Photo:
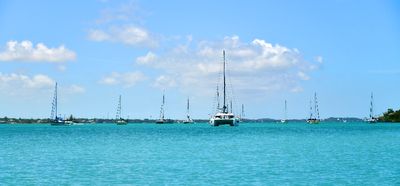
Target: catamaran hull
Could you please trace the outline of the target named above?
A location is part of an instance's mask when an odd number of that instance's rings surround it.
[[[307,123],[312,124],[319,124],[320,122],[320,120],[316,119],[309,119],[308,118]]]
[[[366,120],[366,122],[371,123],[369,124],[374,124],[378,122],[378,120],[374,118]]]
[[[73,124],[62,122],[57,122],[55,123],[51,123],[52,126],[68,126]]]
[[[171,124],[175,123],[171,120],[167,119],[165,120],[158,120],[154,123],[159,124]]]
[[[234,126],[238,126],[239,124],[239,120],[233,119],[211,119],[210,121],[210,125],[214,126],[227,125]]]
[[[128,121],[121,118],[122,119],[118,119],[114,122],[118,125],[127,125],[128,123]]]
[[[63,118],[57,117],[56,117],[50,124],[54,126],[65,126],[72,125],[73,123],[72,121],[61,119]]]

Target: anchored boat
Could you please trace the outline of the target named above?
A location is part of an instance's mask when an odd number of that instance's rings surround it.
[[[55,87],[53,99],[52,103],[52,107],[50,119],[51,121],[51,125],[56,126],[65,126],[73,124],[71,122],[67,122],[60,116],[58,116],[58,90],[57,92],[58,85],[56,81]]]
[[[228,111],[228,108],[226,102],[226,77],[225,73],[226,69],[225,70],[226,65],[225,54],[225,49],[223,52],[223,104],[222,108],[218,108],[218,112],[214,115],[211,117],[210,122],[209,120],[210,125],[215,126],[223,125],[238,126],[239,122],[239,118],[236,117],[233,113]]]
[[[284,118],[280,120],[282,121],[279,122],[283,123],[287,123],[287,102],[285,99],[285,103],[284,101],[285,105],[284,106]]]
[[[191,124],[195,122],[191,119],[189,109],[190,108],[189,105],[190,107],[189,101],[189,97],[187,100],[187,116],[186,120],[183,121],[184,124]]]
[[[307,123],[312,124],[319,124],[320,122],[320,118],[318,104],[317,99],[317,95],[315,92],[314,97],[314,106],[313,108],[312,104],[310,100],[310,117],[311,118],[307,119]]]
[[[374,117],[374,104],[373,93],[371,92],[370,108],[370,111],[369,118],[366,119],[366,122],[371,123],[376,123],[378,122],[378,118]]]
[[[156,124],[164,124],[173,123],[172,120],[166,119],[165,118],[165,92],[163,92],[162,103],[160,109],[160,117],[157,121],[156,119]]]
[[[117,108],[116,117],[115,123],[118,125],[126,125],[128,123],[127,120],[126,120],[122,118],[122,110],[121,95],[119,95],[119,99]]]

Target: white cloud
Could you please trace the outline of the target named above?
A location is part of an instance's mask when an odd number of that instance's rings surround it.
[[[73,84],[69,86],[68,86],[65,88],[68,93],[75,94],[85,93],[86,91],[87,90],[83,87],[78,85]]]
[[[114,72],[107,76],[102,78],[99,82],[99,83],[107,85],[121,85],[127,88],[131,87],[137,84],[137,83],[146,79],[146,77],[143,73],[136,71],[137,72],[132,72],[122,73]]]
[[[301,71],[297,73],[298,77],[302,80],[309,80],[310,78],[308,75],[303,72],[301,72]]]
[[[40,99],[37,97],[45,94],[48,94],[54,85],[55,81],[46,75],[40,74],[35,75],[31,76],[17,73],[6,74],[0,73],[0,95],[4,95],[9,96],[16,97],[21,100],[32,99]]]
[[[97,24],[106,24],[112,22],[140,22],[144,22],[142,18],[144,15],[149,14],[141,8],[139,6],[136,2],[130,1],[131,2],[123,3],[115,7],[108,8],[101,10],[101,14],[99,18],[94,22]]]
[[[141,56],[136,59],[136,62],[140,64],[145,64],[150,63],[156,60],[157,56],[153,53],[152,52],[148,52],[145,56]]]
[[[32,97],[37,96],[42,93],[48,93],[53,91],[55,84],[55,80],[48,76],[43,74],[37,74],[32,76],[23,74],[16,73],[6,74],[0,73],[0,93],[4,93],[9,95],[20,96],[25,96]],[[60,92],[64,92],[69,94],[84,93],[86,88],[78,85],[73,84],[69,86],[67,85],[63,85],[59,86]]]
[[[299,86],[295,86],[297,87],[293,87],[290,91],[296,93],[304,91],[303,90],[303,88]]]
[[[162,75],[157,78],[156,79],[154,83],[154,86],[161,89],[167,89],[165,88],[175,87],[176,85],[176,81],[172,78],[168,76],[167,76]]]
[[[137,63],[143,65],[160,70],[163,72],[155,81],[156,85],[160,84],[161,80],[169,78],[167,82],[174,82],[174,86],[195,93],[213,93],[221,73],[222,65],[222,50],[226,50],[228,82],[232,83],[234,88],[240,92],[254,92],[262,93],[268,91],[286,90],[299,93],[302,89],[299,83],[310,79],[309,73],[315,69],[318,65],[304,60],[299,50],[286,47],[278,44],[274,45],[262,39],[256,39],[247,43],[240,40],[238,36],[231,36],[219,41],[205,41],[195,42],[194,45],[184,45],[186,50],[176,50],[183,47],[178,44],[176,48],[171,48],[163,53],[151,53],[158,57],[153,59],[151,63],[147,63],[137,60]],[[147,54],[136,59],[147,59],[149,54]]]
[[[42,74],[35,75],[31,77],[26,75],[13,73],[9,74],[4,74],[0,73],[0,86],[2,90],[11,90],[8,88],[16,89],[14,88],[21,89],[37,89],[46,88],[54,86],[55,82],[54,80],[47,76]]]
[[[50,62],[61,62],[75,60],[76,56],[75,52],[72,51],[66,48],[62,45],[57,48],[48,48],[44,43],[39,43],[34,46],[31,41],[24,41],[20,42],[16,41],[8,41],[5,48],[3,51],[0,51],[0,61],[27,61]]]
[[[323,63],[323,57],[321,56],[316,56],[314,59],[315,61],[319,63]]]
[[[88,38],[93,41],[101,42],[104,41],[116,42],[134,46],[141,47],[148,47],[152,48],[158,46],[158,43],[154,36],[147,31],[146,29],[136,26],[128,25],[130,26],[115,26],[111,27],[106,30],[94,29],[90,30],[88,34]]]
[[[90,30],[88,36],[90,40],[97,41],[99,42],[109,40],[110,38],[108,34],[101,30]]]
[[[114,7],[108,8],[102,10],[98,19],[94,21],[96,25],[96,27],[89,29],[87,37],[90,40],[98,42],[111,42],[120,43],[137,47],[156,48],[159,44],[159,39],[153,34],[148,31],[143,25],[144,21],[142,17],[147,15],[149,13],[139,7],[137,3],[133,1],[122,3]]]

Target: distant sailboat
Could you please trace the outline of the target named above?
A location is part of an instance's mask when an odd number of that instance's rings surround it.
[[[182,122],[185,124],[189,124],[194,123],[192,119],[190,117],[190,113],[189,108],[190,110],[190,106],[189,97],[187,100],[187,117],[185,121]]]
[[[279,122],[283,123],[287,123],[287,102],[285,99],[285,101],[284,104],[285,102],[284,109],[284,118]]]
[[[369,118],[366,119],[367,122],[372,123],[377,123],[378,119],[379,118],[374,117],[374,104],[373,93],[371,92],[370,108],[370,111]]]
[[[313,124],[318,124],[320,121],[320,119],[318,105],[317,99],[317,95],[315,92],[314,97],[314,111],[313,108],[311,101],[310,102],[310,118],[308,119],[307,120],[308,123]]]
[[[243,120],[245,116],[244,111],[244,104],[242,104],[241,107],[241,112],[240,119]]]
[[[53,99],[52,103],[52,107],[50,119],[51,121],[51,125],[58,126],[62,126],[71,125],[71,123],[70,122],[66,122],[62,117],[58,116],[58,90],[57,92],[58,85],[56,81],[55,87]]]
[[[165,105],[165,92],[163,92],[162,103],[160,110],[160,117],[156,122],[156,124],[161,124],[172,123],[172,121],[167,119],[165,119],[165,107],[164,109]]]
[[[119,99],[117,108],[116,117],[115,123],[118,125],[126,125],[128,122],[122,118],[122,110],[121,95],[119,95]]]
[[[226,102],[226,86],[225,63],[225,51],[223,51],[223,105],[222,110],[219,110],[215,115],[211,117],[210,121],[210,125],[215,126],[224,125],[237,126],[239,123],[239,118],[235,117],[233,113],[228,111],[228,108]]]

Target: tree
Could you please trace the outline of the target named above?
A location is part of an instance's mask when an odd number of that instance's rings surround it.
[[[384,115],[380,117],[379,120],[385,122],[400,122],[400,110],[394,111],[394,110],[390,108],[383,114]]]

